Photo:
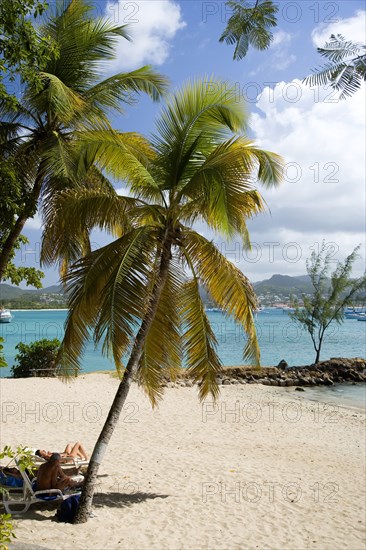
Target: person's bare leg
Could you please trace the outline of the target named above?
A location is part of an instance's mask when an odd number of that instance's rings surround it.
[[[86,453],[83,447],[80,442],[76,442],[74,446],[72,448],[70,453],[69,451],[70,456],[74,457],[75,458],[77,457],[83,459],[88,460],[87,454]]]
[[[81,459],[82,458],[84,460],[88,460],[88,456],[85,450],[80,442],[78,442],[79,447],[78,450]]]
[[[65,449],[64,453],[68,453],[66,454],[71,455],[73,448],[71,443],[68,443],[65,448]]]

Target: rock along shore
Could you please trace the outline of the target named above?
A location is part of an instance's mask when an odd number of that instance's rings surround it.
[[[218,378],[219,385],[242,384],[261,384],[271,386],[317,386],[324,385],[329,386],[335,383],[345,383],[343,382],[359,383],[366,382],[366,359],[360,358],[354,358],[350,359],[342,358],[333,358],[315,364],[304,366],[297,366],[289,367],[285,361],[281,361],[277,367],[252,367],[248,366],[224,367],[222,372]],[[165,386],[193,386],[192,380],[187,379],[182,369],[182,373],[175,382],[167,381]]]

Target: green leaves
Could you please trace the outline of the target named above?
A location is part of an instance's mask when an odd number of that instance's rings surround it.
[[[221,42],[225,41],[228,45],[235,45],[233,59],[240,60],[246,56],[250,45],[259,50],[265,50],[270,46],[273,36],[271,29],[277,26],[277,18],[278,6],[273,2],[269,0],[258,0],[251,2],[244,0],[233,0],[225,3],[232,10],[233,14],[229,19],[226,27],[219,41]]]
[[[223,256],[214,245],[189,227],[193,221],[204,220],[210,227],[232,236],[237,236],[250,246],[246,221],[264,209],[263,200],[254,185],[257,180],[268,187],[279,184],[282,176],[282,159],[273,153],[259,149],[253,142],[240,134],[246,127],[247,116],[236,96],[235,88],[225,81],[209,79],[187,84],[169,97],[157,123],[158,134],[150,142],[135,134],[121,134],[104,130],[80,132],[78,173],[82,174],[86,166],[95,165],[91,184],[85,169],[87,189],[78,188],[60,193],[45,211],[47,224],[42,255],[43,261],[52,262],[57,258],[70,265],[65,277],[70,307],[65,336],[59,358],[60,373],[69,376],[78,372],[80,356],[92,331],[96,345],[102,342],[104,354],[112,356],[119,372],[123,373],[122,356],[131,350],[127,373],[134,373],[154,406],[162,396],[162,383],[168,376],[173,379],[182,361],[187,363],[187,375],[199,384],[199,395],[202,400],[209,392],[216,398],[218,394],[217,375],[221,369],[215,338],[200,297],[199,286],[203,285],[218,306],[242,326],[248,338],[243,354],[246,360],[259,365],[259,351],[252,311],[257,305],[253,288],[244,274]],[[120,237],[101,249],[84,254],[85,238],[95,226]],[[110,176],[122,178],[132,196],[118,197],[101,174],[102,170]]]
[[[69,295],[69,309],[64,338],[59,356],[60,374],[66,377],[78,373],[80,367],[79,360],[85,345],[90,336],[89,329],[94,329],[94,340],[96,344],[103,342],[103,352],[108,356],[113,358],[118,370],[122,369],[122,356],[130,345],[136,330],[146,311],[147,299],[146,289],[151,271],[152,256],[154,252],[155,236],[148,228],[131,229],[116,241],[87,255],[74,264],[65,278]]]
[[[361,44],[350,41],[346,41],[342,35],[331,35],[330,41],[321,48],[317,48],[318,53],[325,58],[329,59],[330,63],[327,63],[322,67],[313,70],[313,75],[307,77],[303,80],[307,85],[314,86],[323,86],[330,84],[333,89],[340,92],[339,98],[344,99],[351,96],[360,89],[362,82],[366,80],[366,46]]]
[[[18,102],[15,94],[9,94],[3,82],[3,75],[7,75],[10,81],[14,81],[17,72],[24,81],[32,82],[35,89],[39,89],[42,85],[38,73],[38,69],[43,67],[52,56],[57,56],[57,50],[55,45],[47,35],[41,38],[32,22],[32,18],[35,19],[43,13],[47,6],[47,2],[40,0],[2,0],[0,4],[0,99],[5,100],[9,105],[16,106]]]
[[[307,270],[314,289],[313,296],[302,296],[303,305],[295,304],[295,311],[289,314],[292,319],[305,327],[311,337],[316,354],[315,362],[319,361],[320,353],[325,332],[332,322],[342,323],[344,319],[344,308],[353,305],[358,294],[366,290],[366,275],[355,279],[351,278],[352,267],[358,255],[359,247],[356,247],[352,253],[348,255],[344,262],[339,262],[335,270],[328,279],[334,251],[323,242],[318,254],[314,250],[307,262]]]
[[[213,243],[209,241],[194,231],[185,229],[183,233],[182,241],[187,260],[192,267],[202,283],[217,305],[227,314],[233,317],[242,326],[248,337],[248,341],[243,354],[244,359],[250,359],[254,365],[258,365],[260,361],[260,354],[256,334],[253,315],[253,311],[257,306],[257,299],[251,284],[245,275],[221,254]]]
[[[4,340],[1,336],[0,338],[0,368],[5,367],[7,367],[7,363],[5,359],[3,351],[4,347],[2,344],[3,344]]]

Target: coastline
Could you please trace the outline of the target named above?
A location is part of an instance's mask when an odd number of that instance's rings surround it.
[[[68,311],[68,308],[30,308],[26,309],[11,309],[12,312],[29,311]]]
[[[96,516],[86,524],[77,526],[48,521],[56,514],[53,505],[34,506],[23,518],[14,520],[17,538],[14,546],[37,544],[49,549],[70,549],[83,550],[87,547],[104,547],[106,542],[104,533],[108,531],[108,546],[112,548],[175,549],[191,548],[219,550],[249,548],[285,549],[354,550],[363,548],[364,533],[365,501],[360,474],[366,466],[363,445],[365,412],[340,408],[335,411],[302,396],[284,394],[284,389],[256,384],[223,386],[216,406],[208,399],[199,404],[196,387],[165,388],[164,400],[153,411],[146,397],[134,383],[100,469],[94,509]],[[118,386],[118,379],[110,375],[90,373],[68,383],[49,378],[1,379],[0,388],[3,403],[1,445],[25,445],[59,450],[69,441],[81,440],[90,454]]]

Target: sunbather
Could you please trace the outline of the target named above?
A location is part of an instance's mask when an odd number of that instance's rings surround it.
[[[61,461],[67,461],[67,458],[78,458],[84,460],[88,460],[88,457],[81,443],[77,442],[73,445],[70,443],[67,444],[64,452],[56,453],[61,456]],[[43,450],[38,449],[35,452],[36,455],[48,461],[54,452]]]
[[[64,473],[60,465],[61,456],[57,453],[53,453],[50,457],[47,462],[41,465],[37,473],[36,490],[38,491],[52,489],[58,489],[63,490],[69,487],[75,487],[80,485],[80,482],[76,482]]]

